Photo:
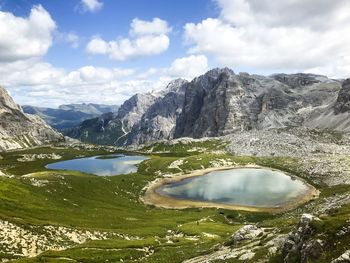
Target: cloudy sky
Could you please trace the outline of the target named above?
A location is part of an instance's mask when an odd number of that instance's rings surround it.
[[[9,90],[11,94],[19,104],[56,107],[60,104],[90,102],[112,104],[119,104],[135,93],[161,89],[172,79],[180,77],[190,80],[214,67],[230,67],[236,72],[246,72],[266,75],[279,72],[293,73],[298,72],[309,72],[327,75],[334,78],[350,77],[350,0],[344,0],[190,0],[179,0],[173,1],[153,0],[0,0],[0,84]]]

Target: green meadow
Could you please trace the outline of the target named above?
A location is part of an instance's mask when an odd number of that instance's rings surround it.
[[[145,186],[164,173],[184,173],[210,166],[214,162],[222,160],[243,164],[253,163],[290,172],[298,165],[297,160],[289,158],[265,158],[234,156],[224,153],[213,154],[206,152],[193,151],[177,146],[173,152],[160,144],[154,147],[167,152],[149,154],[150,158],[140,164],[136,173],[106,177],[72,171],[47,170],[44,165],[58,160],[43,159],[26,162],[16,160],[24,154],[53,153],[61,155],[63,160],[86,156],[110,154],[106,149],[102,148],[90,150],[75,148],[46,147],[1,153],[0,170],[12,177],[0,176],[0,219],[15,223],[24,227],[34,225],[40,232],[40,226],[52,225],[77,229],[110,233],[111,237],[105,240],[91,240],[61,251],[46,251],[33,258],[19,258],[15,262],[133,262],[178,262],[215,251],[220,244],[224,244],[234,232],[244,224],[253,223],[268,227],[278,227],[281,232],[287,233],[298,221],[302,208],[288,213],[276,215],[265,213],[257,213],[216,209],[195,209],[173,210],[144,205],[140,199],[143,195]],[[349,208],[341,208],[334,212],[342,216],[328,217],[318,229],[326,228],[331,233],[341,224],[349,214]],[[348,186],[334,188],[315,185],[324,193],[322,198],[338,192],[346,192],[350,190]],[[219,151],[225,145],[215,141],[212,143],[194,146]],[[255,262],[266,255],[266,247],[261,247],[261,251],[250,262]],[[183,158],[183,164],[178,168],[169,168],[170,163]],[[37,182],[43,182],[40,186],[33,184],[33,179]],[[119,235],[134,237],[129,239],[123,238]],[[305,174],[300,173],[296,175],[306,178]],[[0,258],[8,256],[0,254]]]

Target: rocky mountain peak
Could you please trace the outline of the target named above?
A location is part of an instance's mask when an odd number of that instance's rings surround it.
[[[229,75],[233,75],[235,74],[233,70],[227,67],[223,67],[225,68],[215,68],[211,70],[209,70],[206,74],[205,72],[204,76],[214,78],[218,78],[219,75],[224,74]]]
[[[179,91],[184,84],[188,83],[188,81],[184,79],[179,78],[174,80],[173,80],[170,82],[169,83],[166,87],[162,92],[166,94],[166,93],[171,92],[175,92]]]
[[[148,105],[155,100],[156,96],[153,95],[149,93],[143,94],[137,93],[124,102],[121,106],[118,111],[118,115],[121,119],[122,118],[127,115],[130,111],[135,111],[133,112],[141,111]]]
[[[344,81],[342,91],[338,94],[342,82],[319,75],[302,73],[294,74],[277,74],[270,76],[243,73],[235,74],[230,68],[215,68],[189,82],[181,79],[177,79],[169,83],[163,91],[155,93],[138,94],[130,98],[120,107],[117,117],[109,123],[111,138],[115,135],[113,142],[120,145],[146,143],[158,140],[185,137],[199,138],[204,137],[220,136],[250,130],[263,130],[295,126],[302,126],[313,127],[323,113],[324,123],[331,124],[326,127],[330,129],[335,128],[341,130],[350,129],[350,123],[339,122],[335,123],[330,121],[334,118],[333,105],[337,100],[337,105],[344,111],[350,104],[350,80]],[[322,109],[330,109],[331,112],[324,113]]]
[[[20,106],[15,103],[12,98],[6,90],[6,89],[1,86],[0,87],[0,108],[5,108],[15,110],[21,111]]]
[[[22,148],[45,144],[64,140],[63,135],[55,131],[38,116],[25,114],[20,107],[16,104],[8,93],[4,88],[0,87],[0,151],[12,149]]]

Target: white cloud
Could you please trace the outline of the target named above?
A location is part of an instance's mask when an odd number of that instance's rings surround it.
[[[175,78],[181,78],[185,79],[189,81],[198,76],[203,74],[208,71],[208,61],[206,56],[202,55],[191,55],[189,56],[175,59],[168,68],[152,68],[138,75],[138,78],[150,78],[155,77],[164,79],[164,82],[168,82]]]
[[[166,21],[158,18],[153,18],[153,20],[151,21],[146,21],[136,18],[132,20],[130,34],[133,35],[158,35],[170,33],[171,29]]]
[[[83,8],[83,11],[96,12],[100,10],[103,6],[103,2],[101,2],[98,0],[81,0],[81,4]]]
[[[11,91],[17,103],[52,107],[67,103],[77,103],[88,102],[114,104],[120,104],[136,93],[142,93],[163,89],[172,79],[180,77],[190,79],[200,74],[204,73],[207,69],[207,60],[204,55],[192,56],[175,59],[168,68],[151,69],[143,73],[131,69],[96,67],[91,65],[78,68],[71,71],[67,71],[61,68],[57,68],[48,63],[35,59],[12,62],[0,62],[0,83]]]
[[[312,0],[292,0],[280,1],[262,0],[258,1],[252,0],[217,0],[218,4],[221,9],[221,15],[217,18],[208,18],[196,24],[190,23],[185,25],[185,39],[191,46],[189,52],[194,54],[198,53],[212,55],[221,66],[227,66],[235,68],[247,68],[264,71],[311,71],[338,77],[345,76],[350,69],[350,48],[349,44],[350,38],[350,2],[343,0],[335,1],[321,0],[316,3]]]
[[[51,17],[49,13],[40,5],[32,7],[29,17],[25,18],[17,17],[11,13],[0,11],[0,61],[15,61],[17,60],[43,56],[48,50],[52,43],[52,34],[56,27],[55,21]]]
[[[208,66],[207,57],[203,55],[200,55],[196,56],[192,55],[190,56],[176,59],[171,65],[171,66],[168,71],[170,75],[171,76],[184,78],[189,80],[193,79],[193,78],[205,73],[208,69]]]
[[[120,61],[124,61],[133,58],[142,56],[157,55],[167,50],[170,42],[169,38],[166,34],[171,30],[168,26],[166,21],[156,18],[151,21],[151,22],[135,19],[131,22],[130,38],[121,38],[116,40],[108,41],[103,40],[101,37],[97,36],[93,37],[87,45],[85,50],[90,54],[108,55],[112,59]]]

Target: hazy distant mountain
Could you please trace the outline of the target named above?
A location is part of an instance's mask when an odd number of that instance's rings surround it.
[[[57,108],[59,109],[67,111],[71,111],[82,112],[87,114],[91,114],[100,115],[104,113],[108,113],[110,112],[114,113],[118,111],[119,106],[117,105],[93,104],[95,103],[84,103],[80,104],[71,104],[61,105]]]
[[[5,89],[0,86],[0,151],[12,149],[23,148],[33,146],[41,145],[64,140],[63,135],[57,132],[44,122],[40,117],[32,115],[26,114],[22,111],[21,107],[14,102]]]
[[[228,68],[213,69],[189,82],[182,80],[172,81],[164,91],[156,93],[138,94],[125,101],[115,116],[110,116],[101,123],[101,118],[87,121],[74,128],[74,132],[68,132],[67,135],[82,140],[96,143],[120,145],[147,143],[158,140],[185,137],[191,137],[195,138],[220,136],[248,130],[263,130],[295,126],[304,126],[314,128],[350,131],[350,80],[343,81],[330,79],[324,76],[312,74],[277,74],[269,76],[251,75],[247,73],[236,74]],[[96,127],[96,122],[104,125],[92,131],[89,126]]]
[[[25,105],[22,107],[25,113],[38,115],[42,118],[49,124],[56,129],[61,131],[65,129],[73,127],[79,124],[83,121],[87,119],[94,118],[103,114],[110,112],[114,113],[118,110],[118,106],[114,105],[92,104],[93,103],[88,104],[82,103],[84,104],[72,104],[62,105],[58,107],[58,109],[51,108],[37,107]]]

